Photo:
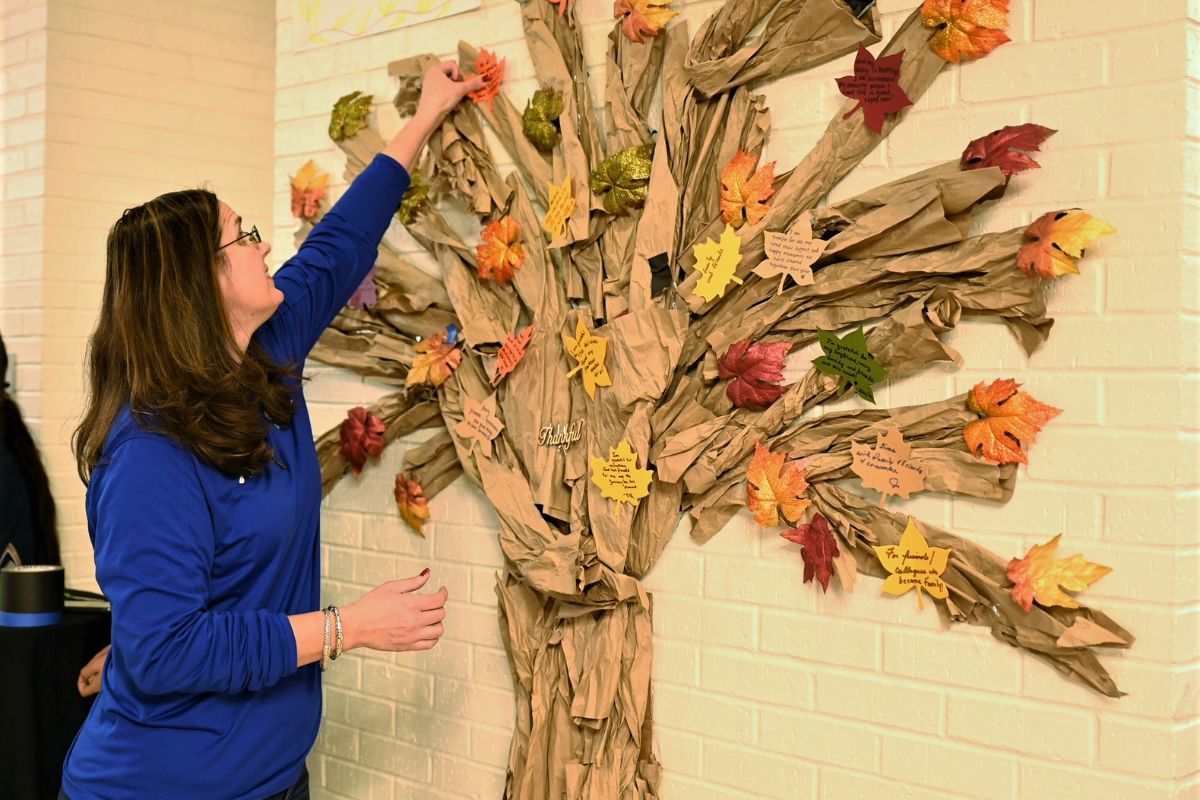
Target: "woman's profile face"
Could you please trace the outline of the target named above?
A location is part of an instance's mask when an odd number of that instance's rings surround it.
[[[225,256],[226,264],[220,271],[220,284],[226,308],[235,336],[244,344],[259,326],[269,319],[284,298],[282,292],[276,288],[267,268],[266,257],[272,248],[268,242],[255,242],[247,235],[240,216],[222,201],[219,206],[222,233],[220,253]]]

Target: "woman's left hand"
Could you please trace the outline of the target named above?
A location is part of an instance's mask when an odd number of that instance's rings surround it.
[[[112,645],[103,648],[93,656],[80,672],[77,681],[77,688],[82,698],[98,694],[101,689],[103,666]]]
[[[417,115],[440,121],[443,116],[451,111],[468,93],[477,91],[484,86],[484,79],[478,75],[472,76],[464,80],[456,63],[452,61],[446,61],[427,70],[424,76],[421,93],[418,105]]]

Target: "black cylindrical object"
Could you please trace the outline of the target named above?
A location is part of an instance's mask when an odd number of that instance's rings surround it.
[[[63,567],[52,565],[11,565],[0,569],[0,626],[15,627],[32,627],[57,624],[62,618],[65,580]]]

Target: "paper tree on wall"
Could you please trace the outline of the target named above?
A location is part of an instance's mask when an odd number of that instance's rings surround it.
[[[692,39],[665,2],[619,0],[609,41],[605,97],[591,97],[574,5],[527,0],[518,7],[540,87],[523,112],[500,91],[505,62],[460,44],[462,70],[487,74],[490,85],[441,124],[399,213],[408,230],[442,267],[437,280],[382,246],[373,280],[378,296],[344,311],[323,336],[312,357],[397,386],[397,391],[318,441],[326,490],[385,443],[421,427],[442,428],[426,443],[409,451],[395,487],[400,514],[418,530],[429,516],[427,501],[465,471],[496,505],[506,569],[496,588],[518,703],[506,797],[654,797],[660,771],[651,749],[651,599],[642,583],[686,512],[694,539],[706,541],[747,504],[761,524],[792,528],[810,574],[850,591],[856,571],[887,579],[890,590],[928,595],[946,621],[981,625],[1105,695],[1121,694],[1093,652],[1099,646],[1129,647],[1133,637],[1099,611],[1052,603],[1100,576],[1070,578],[1044,547],[1015,566],[949,532],[888,511],[873,498],[845,488],[856,474],[889,496],[887,469],[904,470],[903,496],[915,490],[1007,501],[1035,433],[1056,413],[1004,379],[942,401],[889,410],[871,407],[807,417],[806,411],[851,392],[873,400],[872,384],[960,359],[941,339],[965,317],[999,318],[1031,354],[1051,332],[1038,277],[1064,274],[1104,225],[1079,212],[1054,213],[1027,229],[968,236],[973,211],[1004,194],[1011,174],[1036,166],[1031,157],[1051,131],[1026,124],[979,139],[958,158],[829,206],[821,199],[904,119],[949,61],[980,57],[1004,41],[1007,0],[976,3],[977,19],[957,19],[958,5],[925,0],[876,56],[861,56],[845,102],[809,155],[787,172],[759,162],[771,119],[755,84],[817,66],[880,41],[880,22],[870,0],[729,0]],[[339,101],[330,130],[347,157],[348,179],[384,145],[356,96]],[[392,63],[400,114],[412,114],[428,56]],[[820,341],[823,354],[797,381],[785,380],[789,352]],[[484,134],[485,123],[516,165],[502,177]],[[479,225],[456,227],[443,211],[464,206]]]

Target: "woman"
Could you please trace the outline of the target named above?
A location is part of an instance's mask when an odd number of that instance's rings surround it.
[[[8,392],[9,386],[5,378],[8,368],[8,357],[4,342],[0,336],[0,555],[12,545],[24,564],[59,564],[59,552],[56,525],[56,508],[39,452],[15,402]]]
[[[319,660],[341,632],[344,649],[426,650],[441,637],[446,591],[418,594],[430,573],[383,584],[334,615],[319,611],[319,514],[321,479],[298,371],[311,347],[375,262],[377,246],[408,184],[408,170],[428,136],[465,94],[483,86],[479,77],[463,81],[452,62],[427,71],[417,114],[359,176],[273,280],[267,273],[268,245],[229,207],[205,191],[174,192],[127,211],[109,232],[104,300],[88,356],[92,395],[75,439],[99,581],[113,608],[112,648],[103,667],[103,689],[67,756],[62,793],[71,800],[114,800],[157,797],[237,800],[308,797],[304,760],[317,735],[321,713]],[[342,623],[340,632],[330,631],[329,618]]]

